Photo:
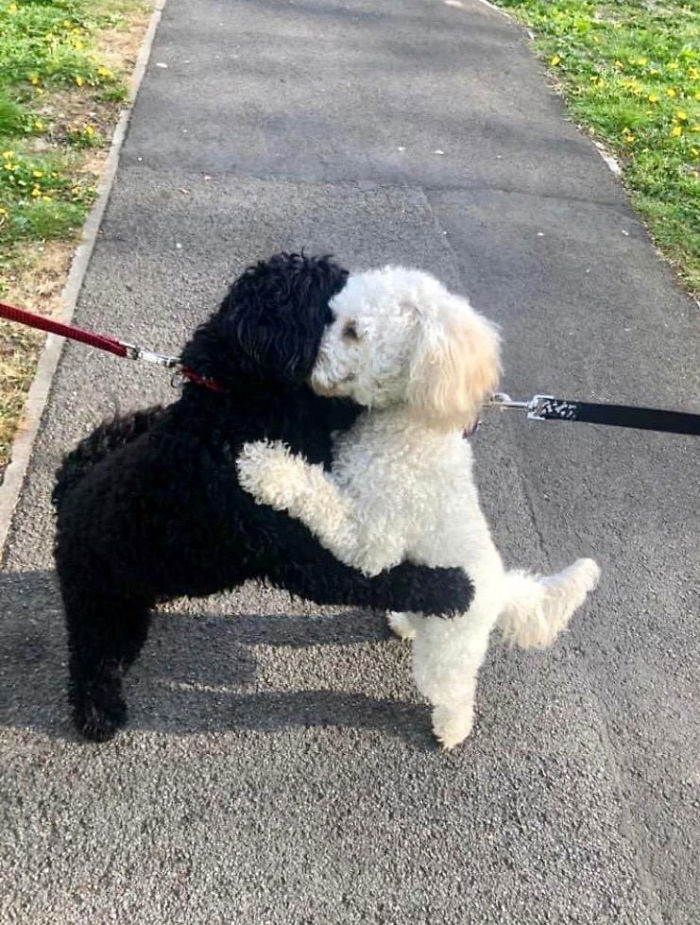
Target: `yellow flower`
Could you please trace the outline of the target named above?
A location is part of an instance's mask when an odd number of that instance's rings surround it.
[[[640,57],[631,63],[635,63],[639,66],[643,66],[647,64],[649,60],[645,57]]]
[[[43,195],[42,198],[43,202],[44,201],[50,202],[53,201],[52,197],[49,195]]]
[[[695,80],[700,79],[700,69],[694,67],[690,67],[688,71],[688,76],[691,80]]]
[[[675,89],[673,88],[669,88],[665,90],[667,97],[671,98],[675,97],[677,94]]]
[[[31,73],[28,75],[28,79],[31,84],[35,86],[38,86],[40,82],[40,79],[37,73]]]
[[[668,66],[667,64],[667,69],[670,71],[676,71],[680,68],[678,62],[669,62]]]
[[[102,66],[97,69],[97,75],[105,79],[111,78],[113,76],[113,72],[109,69]]]
[[[81,87],[83,86],[85,81],[83,77],[79,75],[76,75],[74,79],[77,86]]]
[[[558,65],[561,61],[561,57],[560,56],[555,54],[550,60],[550,66],[554,66]]]
[[[622,64],[624,63],[619,60],[615,60],[614,65],[613,65],[615,69],[619,70],[623,69],[624,65]]]
[[[4,217],[8,215],[9,214],[7,210],[3,207],[0,206],[0,217]]]
[[[83,130],[83,134],[89,137],[91,137],[95,134],[95,130],[93,126],[89,125],[86,125]]]
[[[687,122],[688,118],[687,113],[683,110],[678,110],[675,115],[675,118],[680,122]]]
[[[42,131],[45,129],[45,125],[43,121],[41,120],[35,120],[34,123],[34,129],[38,131]]]
[[[659,98],[658,94],[654,93],[650,93],[648,97],[648,101],[652,103],[658,103],[660,98]]]
[[[690,151],[690,152],[693,157],[696,157],[700,156],[700,149],[691,146]]]
[[[33,198],[37,198],[41,196],[41,192],[39,188],[35,186],[31,191],[31,195]]]
[[[11,150],[7,150],[3,152],[2,153],[2,157],[5,159],[9,159],[13,157],[15,153]]]
[[[694,98],[695,101],[700,101],[700,91],[695,91]]]
[[[32,176],[37,179],[40,178],[44,176],[44,172],[40,170],[33,170],[32,172]]]
[[[672,127],[671,134],[674,137],[680,137],[683,131],[682,126],[677,124]]]

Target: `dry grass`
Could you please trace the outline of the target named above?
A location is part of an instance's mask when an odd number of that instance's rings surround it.
[[[39,117],[47,129],[39,135],[19,138],[18,144],[27,157],[53,157],[67,149],[71,155],[63,168],[73,182],[90,191],[94,190],[104,169],[111,137],[123,104],[84,86],[52,85],[47,81],[40,98],[33,106],[33,117]],[[0,297],[3,301],[51,316],[61,308],[61,293],[67,277],[80,228],[69,227],[57,239],[31,240],[4,235],[0,257]],[[31,384],[45,336],[15,324],[0,321],[0,483],[10,457],[12,441],[21,422],[26,395]],[[149,5],[139,0],[128,0],[118,6],[122,21],[100,31],[94,38],[94,46],[101,65],[113,72],[125,84],[134,67],[150,15]],[[92,125],[98,140],[93,146],[83,146],[70,141],[73,128]],[[0,225],[10,219],[0,212]]]

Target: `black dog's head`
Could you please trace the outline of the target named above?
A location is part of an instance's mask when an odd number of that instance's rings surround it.
[[[217,312],[197,330],[182,354],[183,363],[201,375],[229,385],[245,380],[299,384],[307,380],[314,364],[325,325],[333,319],[328,301],[345,285],[348,273],[328,256],[308,257],[303,255],[282,253],[248,268],[233,284]]]

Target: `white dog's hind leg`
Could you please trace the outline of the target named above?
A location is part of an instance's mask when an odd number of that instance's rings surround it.
[[[550,646],[558,635],[568,624],[573,613],[584,601],[588,592],[596,587],[600,574],[600,568],[593,559],[580,559],[553,576],[539,577],[520,571],[506,572],[506,603],[498,619],[498,625],[504,642],[525,648]]]
[[[415,638],[416,634],[416,626],[421,619],[420,615],[403,612],[388,612],[386,616],[390,627],[394,634],[400,638],[406,640],[411,640]]]
[[[432,725],[435,736],[445,749],[451,749],[469,736],[473,726],[475,697],[478,673],[487,651],[489,633],[493,620],[485,613],[481,617],[471,609],[467,614],[449,621],[445,621],[429,618],[421,620],[417,628],[413,651],[413,665],[415,681],[419,690],[433,704]]]

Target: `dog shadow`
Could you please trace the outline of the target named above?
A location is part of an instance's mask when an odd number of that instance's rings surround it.
[[[125,693],[130,712],[129,729],[188,734],[223,730],[274,731],[289,727],[341,727],[376,730],[402,739],[420,749],[433,749],[428,706],[391,699],[377,699],[353,692],[321,690],[259,691],[256,646],[303,648],[328,645],[354,645],[392,638],[381,615],[354,610],[331,616],[182,614],[157,610],[144,651],[125,679]],[[0,725],[38,731],[55,738],[79,741],[70,721],[66,696],[67,654],[61,601],[54,574],[50,572],[0,573],[0,600],[2,607],[2,632],[0,640]]]

